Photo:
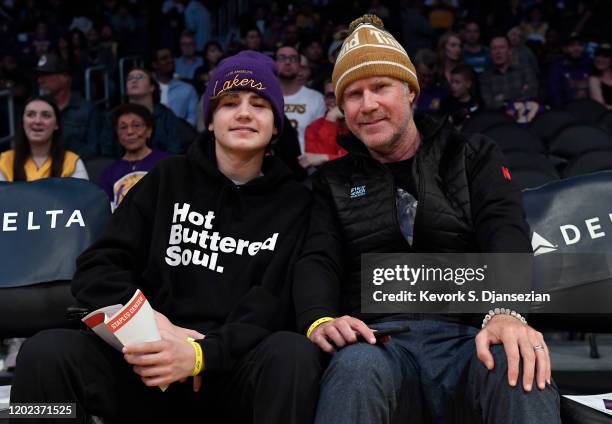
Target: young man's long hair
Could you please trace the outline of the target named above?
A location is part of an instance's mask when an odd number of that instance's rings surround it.
[[[61,113],[59,108],[52,98],[47,96],[35,96],[28,99],[25,104],[25,108],[34,101],[41,101],[50,105],[54,112],[58,128],[52,133],[51,146],[49,155],[51,162],[51,172],[50,177],[61,177],[64,161],[64,157],[66,150],[63,136],[61,120]],[[30,143],[26,135],[22,116],[21,124],[18,127],[14,143],[13,181],[26,181],[25,164],[28,159],[31,155],[31,148]]]

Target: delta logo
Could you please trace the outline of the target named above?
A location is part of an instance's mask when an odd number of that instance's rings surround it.
[[[592,240],[603,238],[607,236],[606,232],[602,228],[602,220],[598,217],[593,217],[584,220],[584,226],[581,225],[567,224],[559,226],[559,230],[561,234],[563,242],[567,246],[578,244],[583,238],[589,238]],[[531,242],[534,256],[550,253],[559,250],[559,245],[556,245],[534,230]],[[612,223],[612,212],[608,216],[610,223]]]

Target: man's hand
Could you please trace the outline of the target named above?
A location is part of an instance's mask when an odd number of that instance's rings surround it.
[[[166,330],[160,330],[161,340],[153,342],[141,343],[124,347],[122,351],[127,362],[134,365],[133,369],[148,387],[165,385],[190,377],[196,361],[196,354],[193,347],[186,339]],[[194,391],[197,384],[194,380]]]
[[[325,154],[309,153],[304,153],[298,157],[298,161],[301,166],[305,169],[311,167],[316,167],[321,165],[329,160],[329,156]]]
[[[523,387],[525,391],[531,391],[535,375],[537,384],[540,389],[544,389],[546,383],[550,384],[551,378],[551,368],[549,351],[542,334],[529,326],[522,323],[514,317],[507,315],[495,315],[489,322],[487,326],[479,332],[475,339],[478,359],[490,370],[494,368],[494,360],[489,348],[493,344],[502,344],[507,355],[508,371],[508,381],[511,386],[516,386],[519,373],[519,362],[522,357],[523,373]]]
[[[331,354],[335,353],[337,348],[339,349],[347,345],[356,343],[359,335],[369,344],[376,344],[376,339],[374,336],[374,331],[367,326],[364,322],[356,318],[349,316],[344,316],[324,323],[316,327],[310,335],[310,340],[318,346],[324,351]]]

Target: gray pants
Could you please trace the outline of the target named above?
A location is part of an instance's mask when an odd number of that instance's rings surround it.
[[[382,346],[359,343],[341,349],[333,357],[323,376],[315,423],[320,424],[381,424],[394,423],[409,424],[430,423],[545,424],[560,423],[559,395],[556,389],[549,385],[543,390],[538,389],[536,383],[529,394],[522,389],[522,376],[515,387],[508,385],[506,355],[501,345],[492,346],[495,363],[494,369],[490,371],[477,359],[474,338],[479,330],[465,325],[435,321],[406,321],[377,324],[371,327],[379,329],[406,323],[411,326],[411,332],[394,336],[390,342]]]

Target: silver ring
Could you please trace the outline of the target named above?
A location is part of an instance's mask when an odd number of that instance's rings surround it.
[[[533,345],[533,349],[536,350],[540,349],[544,349],[544,346],[541,344],[536,344],[538,345]]]

